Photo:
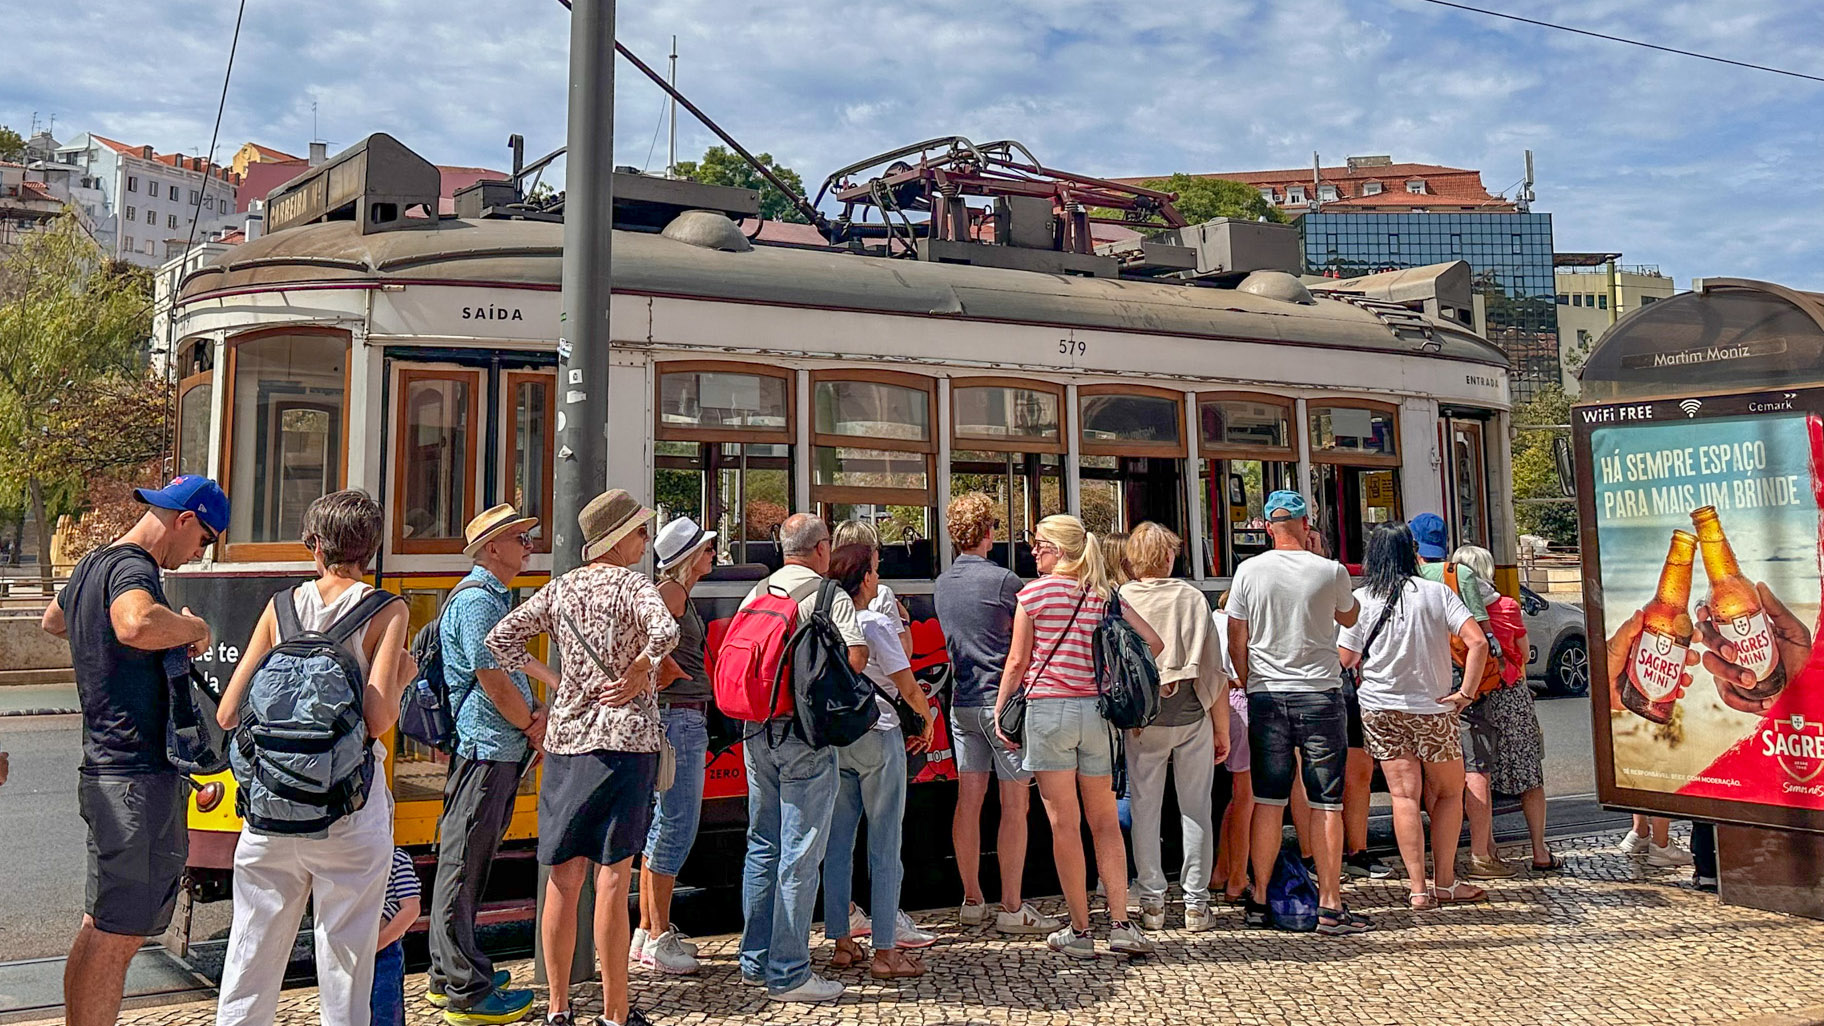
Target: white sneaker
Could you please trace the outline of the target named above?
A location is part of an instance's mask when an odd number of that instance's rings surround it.
[[[987,906],[983,903],[965,903],[959,906],[958,915],[959,922],[963,925],[974,926],[982,924],[985,920],[987,915]]]
[[[1165,909],[1163,904],[1157,904],[1143,903],[1140,914],[1143,927],[1148,930],[1163,930],[1165,925]]]
[[[838,1000],[846,990],[842,983],[824,978],[813,972],[805,982],[790,990],[781,992],[769,992],[768,996],[771,1001],[794,1003],[825,1003]]]
[[[1130,922],[1111,928],[1109,940],[1109,949],[1114,952],[1127,955],[1148,954],[1155,950],[1155,944],[1146,937],[1140,928]]]
[[[1093,938],[1088,931],[1079,933],[1066,924],[1048,936],[1047,945],[1050,949],[1076,958],[1093,959],[1096,955]]]
[[[848,916],[849,934],[851,938],[867,937],[871,935],[871,918],[857,906],[851,903]]]
[[[673,930],[653,938],[649,938],[641,952],[640,960],[643,965],[671,975],[687,975],[696,973],[700,968],[696,958],[685,949],[678,934]]]
[[[670,931],[675,937],[679,945],[685,952],[694,957],[699,956],[699,947],[690,937],[677,928],[675,923],[671,926]]]
[[[1647,854],[1650,846],[1650,840],[1631,829],[1619,844],[1619,849],[1622,854],[1630,856],[1637,856]]]
[[[895,947],[902,950],[922,949],[934,945],[938,939],[937,935],[919,928],[902,909],[897,912],[895,922]]]
[[[1694,858],[1690,852],[1669,840],[1667,846],[1649,845],[1646,861],[1648,866],[1658,868],[1676,868],[1694,865]]]
[[[1203,906],[1187,905],[1185,914],[1186,928],[1187,932],[1205,932],[1213,929],[1215,922],[1214,918],[1208,908]]]
[[[644,961],[642,955],[649,938],[648,931],[643,928],[635,927],[631,935],[629,949],[636,961]]]
[[[1029,904],[1022,904],[1018,911],[1010,913],[1004,910],[997,910],[995,928],[1000,933],[1014,935],[1043,935],[1052,933],[1064,925],[1060,920],[1042,914]]]

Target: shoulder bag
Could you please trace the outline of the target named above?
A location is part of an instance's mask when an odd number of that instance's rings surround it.
[[[1389,620],[1397,603],[1403,599],[1404,583],[1397,592],[1385,604],[1382,612],[1369,633],[1360,652],[1357,667],[1342,670],[1342,677],[1345,687],[1351,690],[1359,689],[1361,678],[1360,666],[1364,665],[1375,641]]]
[[[1477,689],[1478,696],[1487,694],[1504,686],[1501,670],[1502,661],[1498,644],[1489,630],[1490,649]],[[1466,665],[1468,646],[1457,633],[1453,632],[1450,637],[1452,661],[1460,678]],[[1458,573],[1457,563],[1446,563],[1443,571],[1444,583],[1461,598],[1463,593],[1463,583]],[[1474,588],[1477,579],[1473,573],[1469,586]]]
[[[1019,689],[1003,705],[997,717],[997,728],[1007,738],[1017,743],[1023,743],[1029,686],[1024,680]],[[1087,597],[1088,588],[1084,587],[1066,627],[1058,635],[1038,669],[1030,675],[1030,680],[1035,680],[1042,675],[1061,644],[1063,639],[1074,626],[1075,621]]]

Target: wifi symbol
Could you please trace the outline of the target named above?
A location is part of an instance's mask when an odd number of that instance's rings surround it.
[[[1688,418],[1694,418],[1701,408],[1703,403],[1699,400],[1694,398],[1684,400],[1678,403],[1678,407],[1685,413]]]

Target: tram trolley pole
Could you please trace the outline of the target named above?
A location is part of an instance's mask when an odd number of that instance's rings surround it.
[[[612,231],[613,103],[615,0],[572,0],[571,19],[561,319],[558,346],[558,392],[553,506],[549,516],[554,577],[580,565],[582,541],[575,518],[585,504],[606,487]],[[593,937],[593,877],[591,873],[580,902],[571,984],[595,977]],[[539,867],[536,979],[545,984],[542,931],[547,870]]]

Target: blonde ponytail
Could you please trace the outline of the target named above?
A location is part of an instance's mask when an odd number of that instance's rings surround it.
[[[1082,586],[1093,591],[1100,597],[1107,598],[1111,589],[1107,569],[1099,546],[1093,542],[1080,520],[1067,514],[1056,514],[1039,521],[1035,532],[1037,536],[1055,545],[1059,551],[1059,560],[1053,572],[1076,578]]]

